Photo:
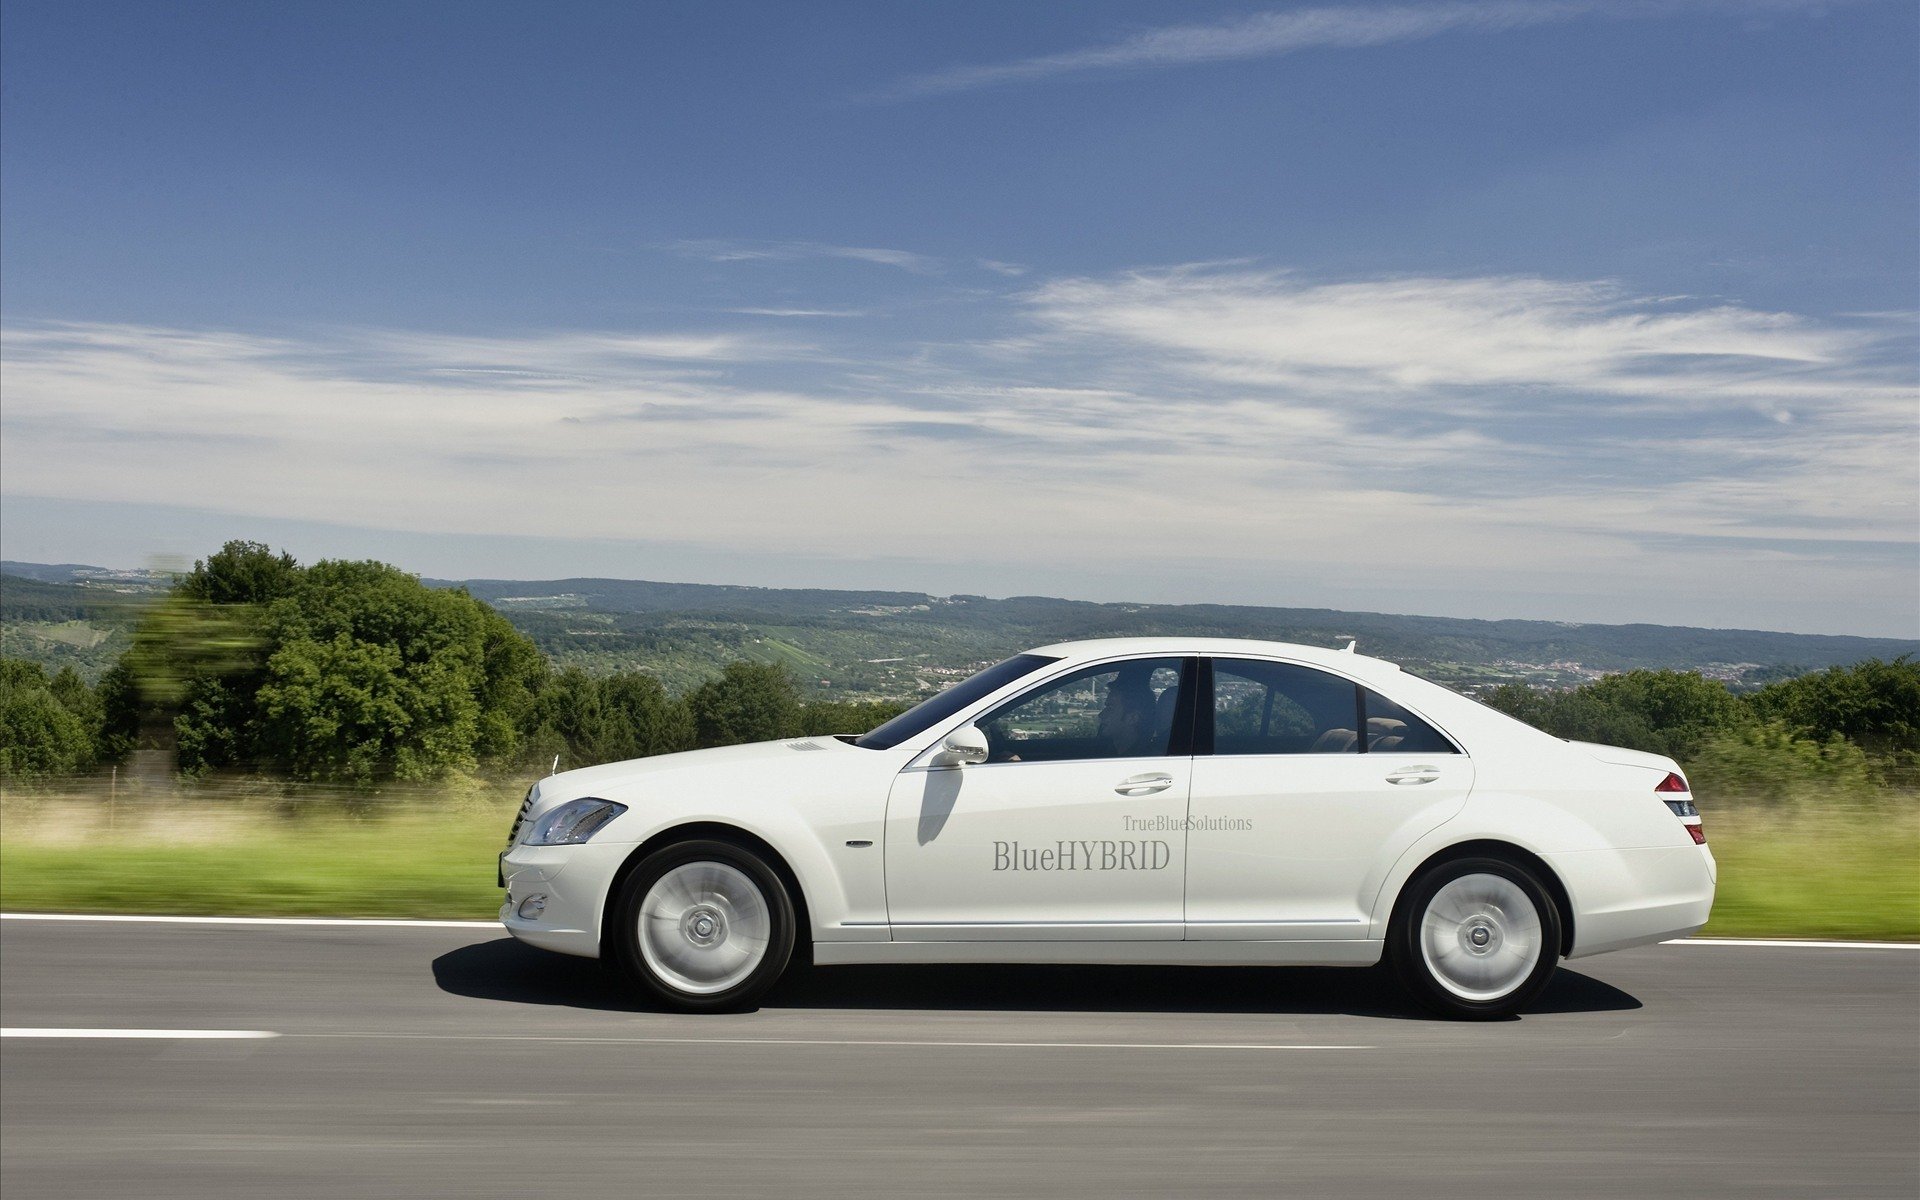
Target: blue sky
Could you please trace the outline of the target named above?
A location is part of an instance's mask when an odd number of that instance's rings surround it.
[[[1476,0],[1431,4],[50,4],[0,7],[5,138],[0,139],[0,533],[6,557],[133,564],[246,534],[313,555],[381,556],[441,576],[566,574],[1277,604],[1888,634],[1920,634],[1914,307],[1920,251],[1920,14],[1907,2]]]

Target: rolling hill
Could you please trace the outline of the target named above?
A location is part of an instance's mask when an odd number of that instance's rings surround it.
[[[1920,641],[1650,625],[1471,619],[1242,605],[1097,603],[1045,597],[935,596],[916,592],[767,588],[587,578],[536,581],[485,579],[427,582],[464,588],[501,610],[557,663],[597,672],[643,668],[676,690],[694,685],[731,660],[784,662],[810,691],[850,698],[907,698],[935,689],[978,665],[1035,645],[1072,638],[1170,633],[1270,639],[1328,646],[1357,638],[1360,648],[1469,691],[1510,679],[1564,687],[1610,672],[1643,667],[1697,670],[1738,686],[1867,658],[1920,653]],[[75,667],[92,679],[117,657],[142,604],[166,585],[165,575],[84,566],[6,563],[0,581],[0,632],[6,654]]]

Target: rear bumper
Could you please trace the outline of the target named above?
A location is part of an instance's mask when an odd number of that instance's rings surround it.
[[[1590,851],[1547,856],[1547,861],[1565,885],[1574,909],[1574,942],[1568,957],[1573,958],[1690,936],[1708,921],[1715,892],[1717,867],[1706,846]]]

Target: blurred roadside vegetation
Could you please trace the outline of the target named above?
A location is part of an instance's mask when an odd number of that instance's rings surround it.
[[[5,802],[0,850],[0,906],[8,910],[229,915],[302,915],[492,919],[501,900],[492,869],[519,797],[505,785],[390,789],[377,809],[353,808],[322,787],[268,788],[225,781],[195,781],[161,798],[150,794],[113,802],[99,789],[11,792]],[[1718,895],[1706,936],[1920,940],[1920,807],[1875,805],[1828,809],[1797,806],[1709,807],[1710,844],[1720,865]]]
[[[0,780],[15,788],[120,770],[142,784],[234,777],[350,789],[370,798],[397,786],[523,775],[554,761],[573,766],[717,745],[814,734],[864,732],[905,705],[803,699],[792,675],[778,665],[737,661],[679,696],[643,670],[595,676],[576,669],[554,669],[534,643],[491,607],[461,590],[432,588],[397,568],[375,562],[323,561],[307,567],[258,543],[233,542],[183,575],[169,594],[144,608],[125,652],[92,688],[69,666],[54,672],[27,660],[0,659]]]
[[[782,665],[739,661],[676,695],[644,670],[598,675],[556,666],[488,604],[376,562],[325,561],[306,566],[259,543],[233,542],[183,576],[165,598],[144,607],[123,654],[93,687],[71,668],[0,659],[0,904],[13,909],[489,917],[496,902],[490,862],[525,783],[550,769],[772,738],[866,731],[902,709],[898,703],[806,699]],[[1687,770],[1723,871],[1711,934],[1920,938],[1920,664],[1906,658],[1858,663],[1776,681],[1741,694],[1692,672],[1633,670],[1566,691],[1504,685],[1481,699],[1555,735],[1670,754]]]

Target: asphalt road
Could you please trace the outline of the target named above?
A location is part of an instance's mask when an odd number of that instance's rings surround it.
[[[0,1190],[7,1197],[453,1197],[1029,1195],[1915,1197],[1920,1186],[1920,950],[1665,946],[1585,960],[1562,972],[1534,1010],[1505,1024],[1463,1025],[1421,1018],[1372,973],[1298,969],[842,968],[818,971],[751,1015],[692,1017],[646,1011],[594,964],[526,950],[489,928],[184,925],[0,921],[0,1023],[10,1028],[259,1031],[275,1038],[0,1038]]]

